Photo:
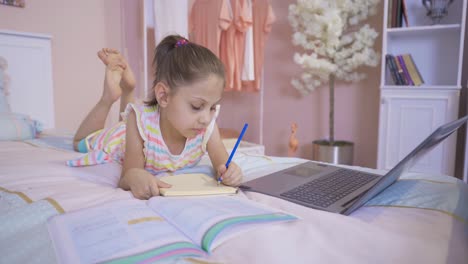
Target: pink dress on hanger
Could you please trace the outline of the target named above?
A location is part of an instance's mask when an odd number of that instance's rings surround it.
[[[221,55],[220,57],[224,64],[226,69],[226,90],[241,90],[242,85],[241,82],[242,68],[244,63],[245,33],[248,28],[252,26],[252,20],[251,15],[245,0],[230,0],[230,6],[232,13],[232,23],[226,30],[222,32],[220,47]]]
[[[268,35],[272,28],[272,25],[276,19],[275,15],[272,8],[269,0],[252,0],[253,26],[254,49],[255,73],[255,81],[243,81],[242,86],[248,90],[255,91],[259,91],[261,86],[262,71],[264,62],[264,51],[265,43],[267,39]]]
[[[219,50],[221,31],[227,29],[231,23],[231,19],[228,8],[227,3],[228,0],[195,0],[192,5],[189,18],[189,40],[206,47],[212,51],[218,58],[220,54]]]

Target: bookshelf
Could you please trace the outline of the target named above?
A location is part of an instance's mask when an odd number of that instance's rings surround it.
[[[433,24],[431,19],[425,15],[427,11],[420,1],[405,0],[408,22],[408,26],[404,21],[401,27],[392,27],[387,23],[389,16],[389,6],[394,0],[384,0],[384,20],[382,34],[382,61],[381,66],[379,127],[377,169],[390,169],[403,158],[427,136],[440,125],[458,118],[458,107],[460,96],[463,53],[467,0],[456,0],[448,7],[448,15],[441,20],[439,24]],[[418,163],[413,166],[414,171],[454,175],[456,139],[456,135],[453,135],[423,157]],[[421,86],[403,85],[396,85],[388,68],[385,57],[386,54],[398,55],[410,54],[424,81]]]

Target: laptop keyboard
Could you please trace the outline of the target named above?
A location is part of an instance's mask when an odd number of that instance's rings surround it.
[[[345,169],[340,169],[327,176],[318,178],[280,194],[280,196],[300,201],[317,206],[325,208],[329,206],[378,177],[378,176],[362,172]]]

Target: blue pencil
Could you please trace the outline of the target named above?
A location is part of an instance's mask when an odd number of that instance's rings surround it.
[[[243,128],[238,138],[234,147],[231,152],[229,157],[225,165],[226,169],[228,168],[231,161],[237,149],[239,144],[243,137],[248,126],[248,123],[245,123]],[[222,181],[222,177],[219,177],[218,180],[218,186]]]

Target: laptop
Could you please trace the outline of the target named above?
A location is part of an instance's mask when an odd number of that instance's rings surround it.
[[[363,205],[392,184],[417,161],[421,157],[463,125],[468,119],[468,115],[457,120],[448,123],[439,127],[395,166],[383,176],[376,174],[309,161],[244,183],[239,187],[243,190],[257,192],[269,195],[290,201],[304,206],[341,214],[348,215]]]

